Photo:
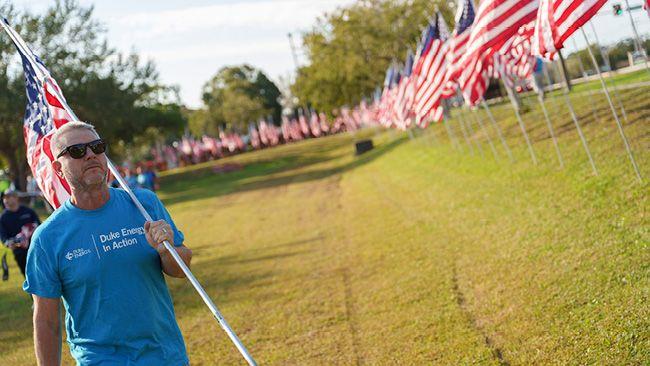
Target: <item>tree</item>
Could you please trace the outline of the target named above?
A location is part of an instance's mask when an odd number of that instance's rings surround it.
[[[271,115],[276,122],[280,120],[281,108],[279,102],[280,92],[276,85],[260,70],[248,65],[224,67],[209,81],[204,85],[202,98],[205,105],[205,110],[194,112],[191,118],[193,133],[198,134],[206,133],[215,134],[220,127],[230,127],[245,130],[250,122]]]
[[[434,14],[431,1],[425,0],[398,1],[386,0],[365,0],[323,16],[312,30],[303,35],[303,44],[310,64],[300,68],[292,90],[302,105],[309,104],[317,109],[329,112],[344,105],[357,104],[364,95],[369,96],[383,81],[386,70],[391,63],[401,61],[409,49],[413,50],[427,21],[427,17]],[[439,7],[446,19],[451,19],[451,14],[445,3],[440,2]]]
[[[151,128],[168,133],[180,132],[186,123],[180,111],[176,89],[160,85],[155,67],[151,62],[142,63],[137,55],[124,56],[109,47],[105,39],[102,25],[93,18],[93,7],[81,7],[75,0],[56,1],[43,15],[17,12],[11,4],[0,2],[0,13],[12,21],[15,29],[43,60],[54,77],[59,83],[71,107],[80,119],[94,124],[102,136],[110,142],[112,158],[123,156],[136,137]],[[14,47],[9,38],[2,34],[0,38],[0,132],[0,156],[7,161],[11,175],[24,184],[28,170],[22,134],[22,121],[26,102],[24,80]]]

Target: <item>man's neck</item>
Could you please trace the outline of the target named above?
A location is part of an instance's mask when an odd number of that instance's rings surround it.
[[[72,189],[71,199],[71,203],[76,207],[85,210],[93,210],[101,208],[108,201],[110,197],[108,186],[102,185],[98,187],[89,188],[88,190],[80,189]]]

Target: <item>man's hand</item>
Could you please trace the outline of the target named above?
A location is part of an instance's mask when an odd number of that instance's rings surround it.
[[[183,245],[176,247],[174,245],[174,235],[171,227],[165,220],[157,220],[159,221],[146,222],[144,226],[146,238],[148,242],[159,254],[161,261],[163,272],[170,276],[180,278],[185,277],[184,273],[168,251],[166,249],[163,243],[166,239],[170,243],[187,267],[190,266],[192,255],[192,251]]]
[[[174,247],[174,238],[173,231],[171,227],[166,221],[162,220],[156,221],[147,221],[144,226],[146,238],[149,244],[161,254],[166,250],[162,243],[166,240]]]

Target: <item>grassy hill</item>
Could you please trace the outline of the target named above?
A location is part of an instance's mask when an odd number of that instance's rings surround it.
[[[625,127],[646,182],[637,182],[602,94],[597,91],[571,94],[600,174],[594,177],[562,98],[547,100],[566,166],[561,170],[536,100],[523,100],[529,111],[523,116],[540,164],[533,165],[509,104],[492,107],[516,160],[511,164],[482,110],[478,112],[495,144],[496,160],[471,111],[465,111],[465,119],[474,122],[471,153],[455,118],[449,122],[463,149],[454,146],[441,125],[435,125],[411,139],[404,133],[366,130],[355,135],[340,135],[247,154],[165,173],[160,194],[194,252],[193,271],[260,365],[507,364],[645,364],[650,359],[649,286],[650,271],[648,201],[650,170],[649,87],[619,91],[629,117]],[[241,358],[187,281],[170,279],[177,314],[193,365],[244,364]],[[33,364],[29,300],[19,289],[20,279],[15,275],[0,287],[0,364]],[[363,137],[372,137],[377,148],[357,158],[353,154],[353,141]],[[242,164],[242,171],[215,174],[214,167],[228,162]]]

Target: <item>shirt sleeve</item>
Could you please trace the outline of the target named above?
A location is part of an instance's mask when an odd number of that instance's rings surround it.
[[[56,269],[55,260],[52,254],[46,253],[41,247],[39,240],[36,238],[36,245],[31,245],[28,251],[25,275],[26,278],[23,284],[23,290],[27,292],[41,297],[50,298],[59,298],[62,294],[62,289],[60,280]]]

